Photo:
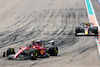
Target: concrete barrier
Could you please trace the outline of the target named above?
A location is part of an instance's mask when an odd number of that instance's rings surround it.
[[[100,6],[100,0],[97,0],[99,4]]]

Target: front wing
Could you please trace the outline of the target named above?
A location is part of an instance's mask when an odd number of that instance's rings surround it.
[[[84,34],[86,33],[75,33],[75,36],[98,36],[98,34],[92,33]]]

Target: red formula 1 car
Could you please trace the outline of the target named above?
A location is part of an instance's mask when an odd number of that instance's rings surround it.
[[[39,57],[48,57],[50,53],[51,56],[57,56],[58,52],[58,48],[55,44],[54,46],[54,41],[43,41],[37,40],[39,41],[32,41],[32,43],[31,44],[27,44],[26,47],[20,47],[18,52],[15,53],[15,52],[14,48],[8,48],[6,52],[4,52],[3,57],[7,56],[9,58],[7,59],[20,58],[28,59],[32,59],[36,60],[38,56]],[[48,46],[46,49],[45,45],[47,44],[51,44],[51,45],[48,49]]]
[[[79,27],[76,27],[75,32],[75,36],[98,36],[98,27],[92,27],[93,24],[91,23],[81,23],[82,26],[83,24],[83,28]]]

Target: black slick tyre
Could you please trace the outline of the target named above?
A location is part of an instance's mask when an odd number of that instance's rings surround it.
[[[58,47],[57,46],[53,46],[49,48],[49,52],[50,56],[57,56],[58,54]]]
[[[30,59],[32,60],[36,60],[38,55],[38,54],[37,50],[31,50],[30,53]]]
[[[11,54],[15,54],[15,52],[14,48],[8,48],[6,54],[7,56]]]

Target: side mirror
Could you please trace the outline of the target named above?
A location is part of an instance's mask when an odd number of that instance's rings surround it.
[[[5,52],[3,52],[3,57],[5,57]]]
[[[53,45],[56,43],[52,42],[52,46]]]

